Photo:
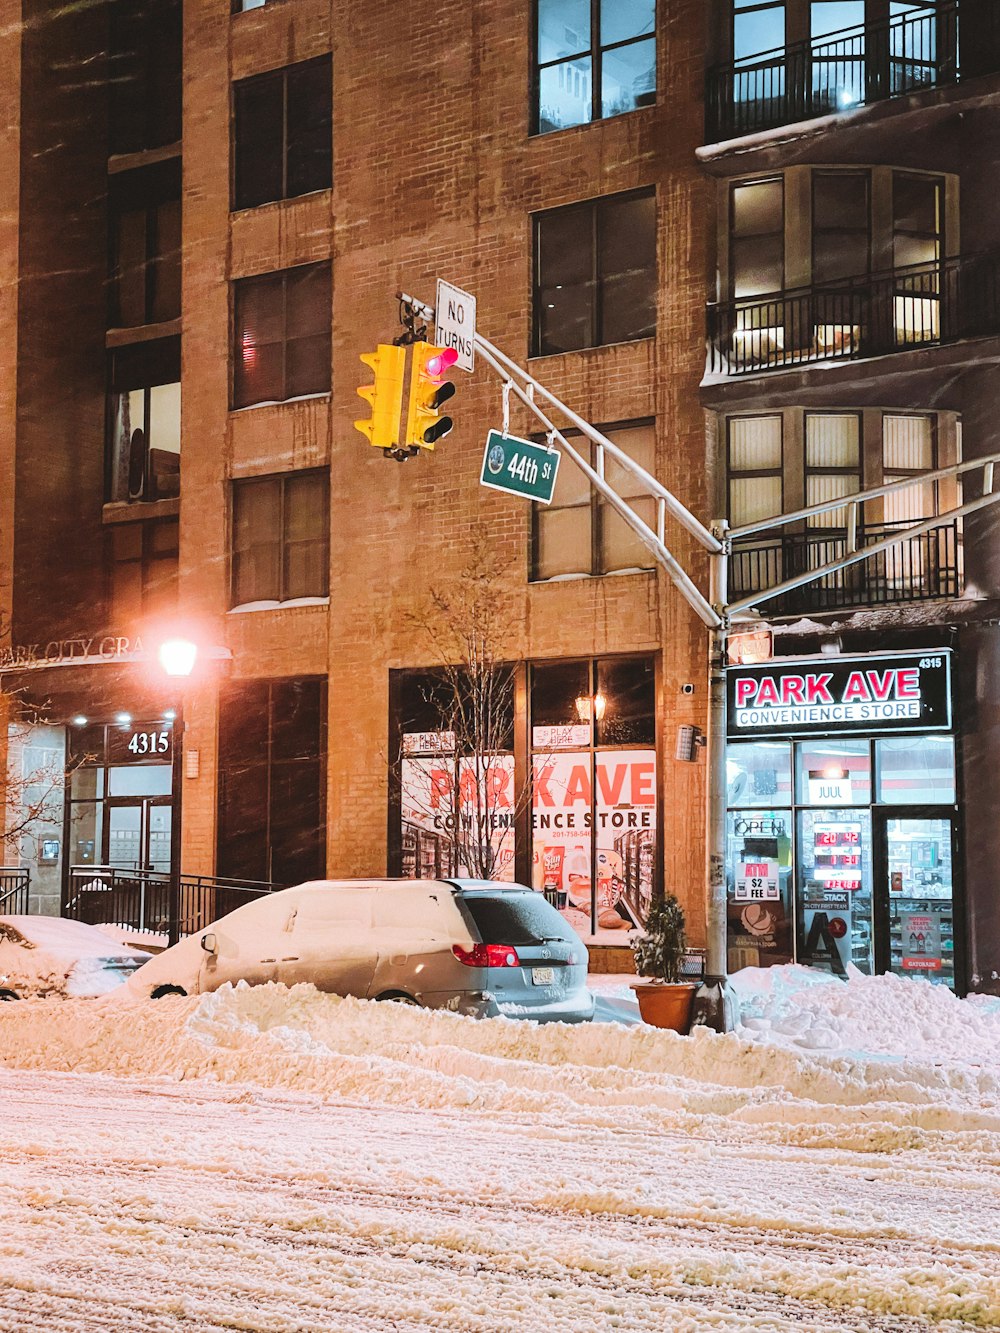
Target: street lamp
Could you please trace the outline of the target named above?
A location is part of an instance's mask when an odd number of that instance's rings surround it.
[[[179,938],[181,829],[180,820],[182,777],[182,755],[184,726],[182,694],[178,693],[172,727],[173,736],[172,751],[170,869],[168,916],[168,945],[176,943]],[[177,681],[190,677],[198,656],[198,645],[180,636],[163,640],[157,651],[157,658],[166,675]]]

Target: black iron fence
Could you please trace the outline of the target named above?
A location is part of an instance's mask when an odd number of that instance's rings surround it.
[[[880,355],[1000,332],[1000,252],[992,251],[944,259],[787,291],[708,305],[709,371],[734,375],[789,367],[820,360],[846,360]]]
[[[27,914],[29,909],[29,897],[30,875],[28,869],[12,868],[0,868],[0,915]]]
[[[707,82],[706,137],[711,141],[756,133],[775,127],[937,87],[1000,69],[1000,7],[992,0],[945,0],[932,8],[912,11],[764,53],[711,69]]]
[[[180,875],[175,897],[170,875],[164,872],[116,867],[87,865],[70,867],[62,916],[93,924],[113,924],[138,933],[180,937],[195,933],[216,919],[257,898],[278,889],[280,885],[207,876]]]
[[[950,520],[855,564],[761,604],[773,615],[797,615],[845,608],[879,606],[960,596],[963,583],[960,521]],[[763,533],[736,542],[730,559],[729,590],[733,599],[753,594],[844,557],[848,550],[845,532],[829,531],[821,533]],[[871,546],[920,520],[860,527],[857,538],[858,549]]]

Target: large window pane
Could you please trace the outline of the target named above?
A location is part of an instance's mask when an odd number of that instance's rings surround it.
[[[331,110],[332,76],[329,56],[237,82],[234,86],[234,208],[239,209],[296,196],[331,185]]]
[[[619,47],[605,53],[602,63],[601,115],[605,117],[617,115],[652,103],[655,97],[656,77],[656,49],[654,39]]]
[[[784,282],[783,183],[779,179],[738,185],[733,188],[730,252],[730,278],[733,296],[737,298],[753,296],[780,290]]]
[[[307,596],[324,596],[328,593],[329,545],[328,524],[329,516],[328,493],[328,478],[326,474],[314,473],[288,479],[285,486],[285,519],[284,542],[285,575],[283,591],[284,599]]]
[[[791,800],[791,751],[788,742],[753,742],[732,744],[727,747],[726,763],[727,769],[727,805],[732,806],[765,807],[785,804]]]
[[[593,246],[593,209],[589,207],[559,211],[544,215],[538,222],[537,252],[538,256],[537,295],[539,310],[540,354],[544,355],[587,347],[593,344],[594,261]]]
[[[655,33],[655,0],[610,0],[604,0],[601,9],[601,41],[604,46],[634,38],[651,35]]]
[[[603,201],[598,214],[598,267],[601,283],[601,328],[599,341],[605,344],[652,336],[655,332],[656,310],[656,197],[651,193],[634,197]]]
[[[234,487],[233,539],[233,605],[242,605],[262,600],[279,600],[281,591],[281,488],[276,478],[248,483],[237,483]]]
[[[592,60],[586,57],[546,67],[539,71],[539,132],[543,133],[588,123],[593,117]]]
[[[589,51],[591,43],[590,23],[591,9],[590,0],[538,0],[538,30],[537,53],[539,63],[544,64],[567,56]]]
[[[726,861],[727,873],[727,955],[729,971],[791,962],[793,957],[792,817],[791,810],[770,806],[732,811],[727,815]]]
[[[882,739],[876,742],[876,758],[878,777],[878,798],[881,803],[897,805],[930,804],[955,804],[955,780],[954,744],[951,737],[908,737]]]
[[[655,671],[652,659],[600,659],[597,664],[597,699],[601,701],[595,710],[596,724],[596,743],[601,746],[655,744]]]
[[[602,497],[597,498],[600,561],[599,573],[608,573],[614,571],[652,568],[654,561],[649,549],[642,540]],[[656,502],[644,489],[642,483],[631,471],[608,456],[605,461],[605,475],[608,482],[652,530],[656,529]],[[651,475],[656,476],[655,443],[655,428],[651,424],[611,432],[610,438]]]
[[[233,403],[235,408],[330,390],[330,327],[331,323],[330,266],[326,264],[301,266],[280,272],[237,281],[234,285]]]
[[[798,836],[798,962],[845,977],[849,963],[868,975],[874,971],[872,900],[873,872],[871,812],[866,809],[846,810],[834,807],[799,812]]]
[[[796,765],[797,799],[800,805],[826,806],[841,805],[870,805],[871,799],[870,748],[866,740],[800,742],[796,747]]]

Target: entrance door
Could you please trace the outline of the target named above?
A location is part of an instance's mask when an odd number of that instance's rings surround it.
[[[950,811],[928,807],[897,812],[876,809],[878,900],[878,970],[927,980],[955,988],[955,928],[953,869],[955,864],[953,815]]]
[[[171,862],[170,854],[172,811],[169,798],[113,798],[108,800],[104,834],[104,864],[125,869],[146,869],[169,873]]]
[[[836,807],[798,812],[798,935],[797,962],[841,976],[846,976],[848,963],[869,975],[874,969],[872,918],[872,825],[870,809]]]

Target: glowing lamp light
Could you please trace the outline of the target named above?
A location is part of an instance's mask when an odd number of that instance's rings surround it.
[[[166,674],[173,677],[189,677],[194,668],[198,651],[197,645],[189,640],[176,638],[163,641],[158,650],[158,659]]]
[[[116,715],[116,722],[122,726],[126,726],[131,723],[131,715],[125,712],[121,712]]]
[[[80,727],[87,725],[88,720],[86,716],[82,715],[76,715],[72,720],[73,725]]]
[[[589,722],[593,716],[599,722],[603,718],[606,708],[606,699],[603,694],[599,693],[592,696],[580,695],[575,701],[576,711],[581,722]]]
[[[437,354],[426,361],[426,371],[429,376],[436,379],[444,375],[447,371],[458,360],[458,354],[456,348],[444,348]]]
[[[853,105],[856,99],[850,90],[845,89],[840,92],[839,100],[841,105],[845,107]]]
[[[846,775],[845,771],[841,766],[832,765],[826,767],[822,770],[824,779],[837,780],[843,779]]]

